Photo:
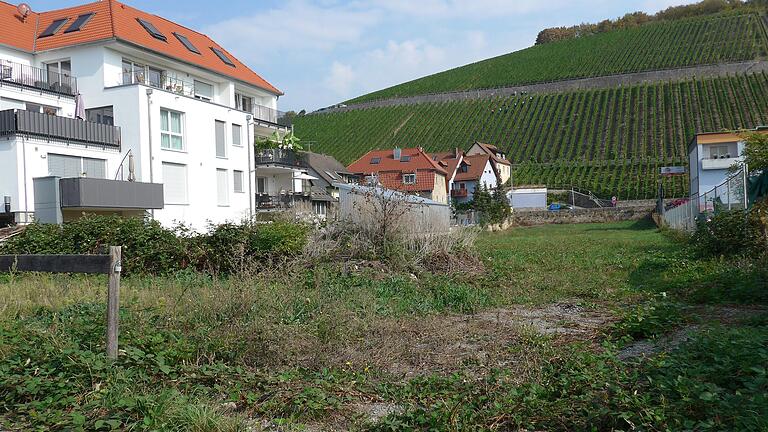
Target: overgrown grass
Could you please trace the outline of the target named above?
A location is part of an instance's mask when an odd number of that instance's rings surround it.
[[[315,422],[353,430],[624,429],[758,429],[766,427],[766,362],[768,339],[765,316],[758,315],[733,327],[703,325],[703,334],[673,352],[636,363],[618,361],[613,338],[659,336],[689,319],[682,305],[693,303],[760,303],[766,279],[764,269],[754,262],[703,261],[645,222],[537,227],[481,235],[477,247],[485,273],[398,273],[379,265],[283,262],[221,279],[186,270],[164,277],[127,277],[122,281],[120,359],[111,365],[103,355],[105,278],[98,276],[36,275],[0,275],[0,426],[24,429],[147,430],[242,430],[259,425],[262,418],[289,428]],[[601,345],[591,341],[573,342],[521,329],[502,342],[463,335],[473,312],[523,303],[532,307],[558,301],[576,303],[591,311],[613,310],[621,321]],[[500,345],[492,364],[443,359],[439,367],[417,361],[405,375],[392,372],[412,359],[429,356],[436,344],[469,346]],[[389,404],[394,412],[376,424],[355,407],[372,403]],[[737,274],[746,284],[727,278]]]

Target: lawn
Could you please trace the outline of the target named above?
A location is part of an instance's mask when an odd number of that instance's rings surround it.
[[[121,301],[120,359],[111,365],[103,355],[105,278],[59,275],[0,275],[0,427],[12,430],[409,430],[565,430],[758,429],[767,427],[768,316],[763,308],[766,270],[752,262],[703,261],[644,221],[609,224],[555,225],[481,234],[476,244],[478,261],[449,273],[391,272],[377,263],[355,262],[309,265],[301,260],[260,268],[221,280],[189,271],[166,277],[125,277]]]

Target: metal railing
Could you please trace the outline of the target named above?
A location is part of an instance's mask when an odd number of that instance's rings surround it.
[[[296,204],[302,202],[311,202],[311,194],[287,191],[278,195],[261,194],[257,194],[255,202],[257,209],[265,210],[278,209],[285,209],[293,207]]]
[[[303,161],[293,150],[279,149],[264,149],[260,150],[257,150],[255,154],[255,165],[283,165],[293,167],[303,166]]]
[[[132,72],[124,72],[120,73],[119,78],[122,85],[140,84],[168,91],[174,93],[191,97],[195,97],[194,83],[177,78],[167,76],[163,74],[145,70],[137,70]]]
[[[692,231],[696,230],[697,221],[700,217],[726,210],[747,209],[748,205],[747,177],[749,173],[743,164],[738,171],[727,177],[725,181],[702,194],[692,194],[689,199],[670,209],[664,209],[660,203],[659,208],[662,212],[662,218],[666,226],[673,229],[687,231]]]
[[[277,110],[261,105],[253,105],[252,113],[254,117],[254,119],[270,123],[274,125],[285,127],[287,128],[291,126],[292,122],[292,118],[288,117],[285,112]]]
[[[71,142],[108,147],[120,150],[121,143],[121,132],[119,127],[64,117],[22,110],[11,110],[0,111],[0,136],[4,135],[21,134],[48,139],[57,139]]]
[[[43,91],[72,96],[77,95],[77,79],[71,75],[50,71],[45,69],[4,60],[0,60],[0,85],[11,84]]]

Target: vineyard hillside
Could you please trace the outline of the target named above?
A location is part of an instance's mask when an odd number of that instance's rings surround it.
[[[764,59],[768,53],[768,38],[763,20],[759,13],[750,10],[724,13],[707,16],[647,24],[643,26],[539,45],[508,54],[431,75],[358,97],[346,103],[350,104],[388,98],[434,93],[513,86],[527,84],[617,74]]]
[[[295,132],[316,151],[330,154],[347,164],[371,149],[421,146],[430,151],[466,148],[474,141],[493,143],[503,149],[515,165],[513,171],[516,184],[576,185],[609,196],[615,194],[624,200],[655,197],[658,167],[668,165],[685,165],[687,144],[695,132],[757,127],[768,123],[768,76],[762,73],[569,92],[373,108],[303,116],[295,120]],[[669,194],[681,196],[687,192],[687,178],[668,179]]]

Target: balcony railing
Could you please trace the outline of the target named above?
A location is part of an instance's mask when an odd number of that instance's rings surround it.
[[[285,209],[291,208],[296,204],[302,202],[311,202],[311,195],[307,193],[302,193],[292,192],[287,192],[279,195],[257,194],[255,202],[256,204],[256,208],[262,210]]]
[[[50,71],[44,69],[3,60],[0,60],[0,85],[8,84],[37,89],[37,90],[72,96],[77,95],[77,79],[71,75]]]
[[[132,72],[122,72],[119,77],[120,83],[124,85],[137,84],[141,84],[160,89],[186,96],[195,97],[194,83],[180,79],[167,76],[163,74],[152,71],[139,70]]]
[[[291,167],[300,167],[304,165],[302,159],[296,155],[295,151],[282,149],[265,149],[261,150],[257,150],[255,156],[255,165],[281,165]]]
[[[466,188],[460,189],[462,188],[458,189],[455,189],[451,190],[451,196],[455,198],[460,198],[469,196],[468,195],[468,191]]]
[[[121,141],[121,132],[119,127],[107,125],[75,119],[22,110],[5,110],[0,112],[0,136],[4,135],[21,134],[48,139],[56,139],[90,145],[97,145],[111,148],[120,149]]]
[[[275,125],[289,128],[292,122],[292,118],[289,118],[284,112],[260,105],[254,105],[251,111],[254,115],[254,119],[269,123]]]

